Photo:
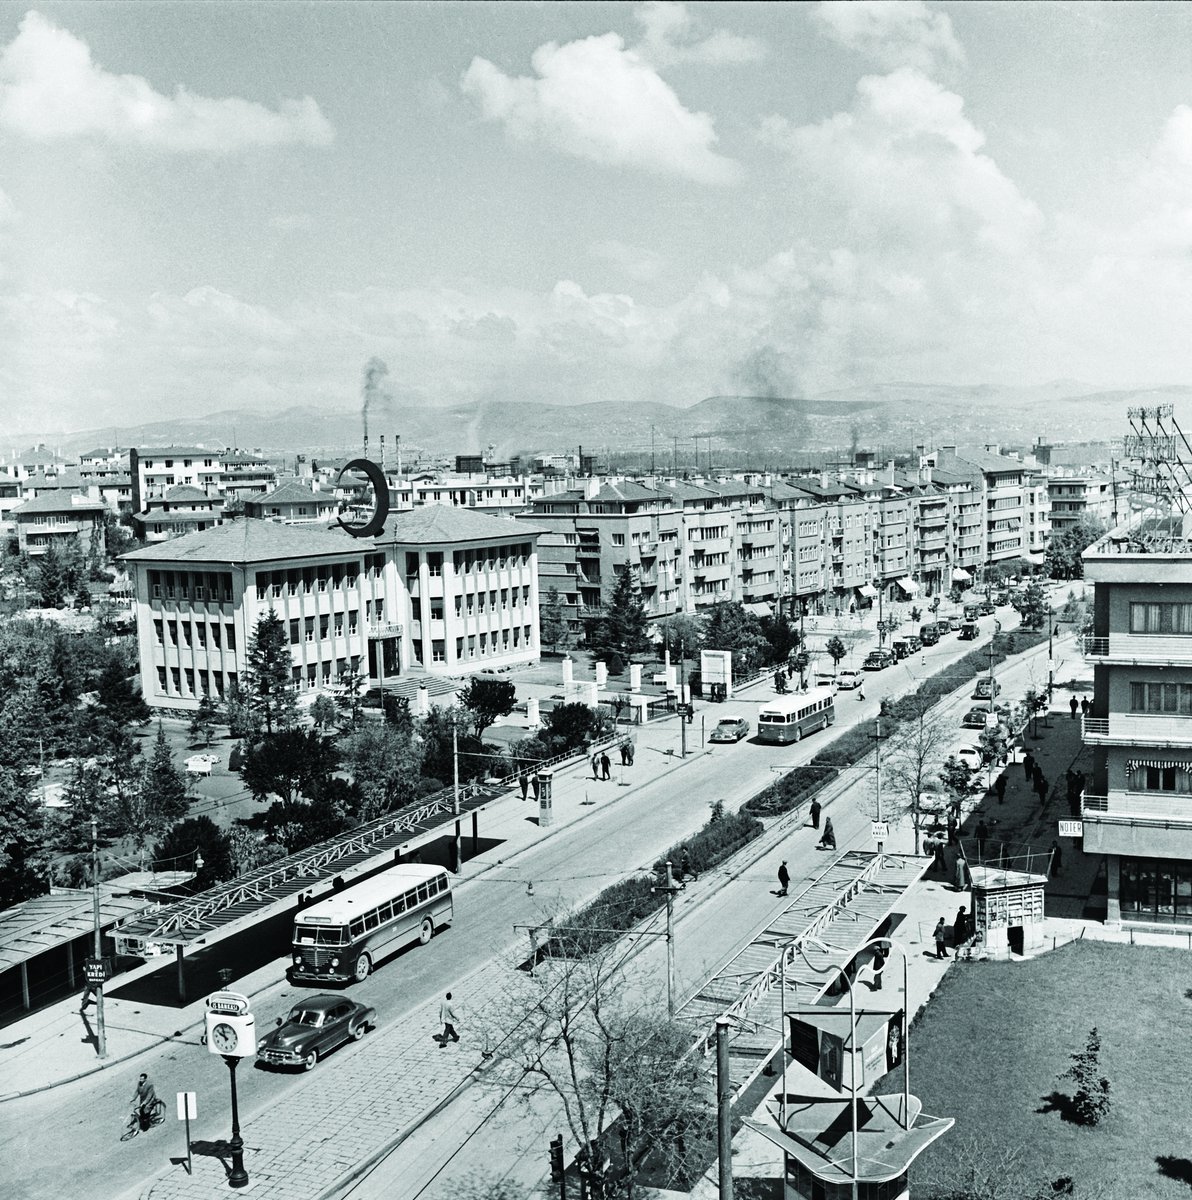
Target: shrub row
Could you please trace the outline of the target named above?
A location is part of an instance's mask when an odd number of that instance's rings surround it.
[[[708,823],[694,836],[672,846],[655,865],[653,876],[639,875],[616,883],[605,889],[587,905],[568,916],[566,925],[551,936],[555,949],[568,957],[577,958],[591,954],[611,943],[663,906],[666,897],[654,889],[669,859],[677,870],[686,853],[692,870],[701,873],[716,866],[759,835],[764,830],[760,821],[745,813],[725,813],[717,807]]]
[[[807,765],[795,767],[770,786],[744,804],[741,811],[760,818],[778,816],[793,810],[803,800],[837,777],[838,773],[835,767]]]

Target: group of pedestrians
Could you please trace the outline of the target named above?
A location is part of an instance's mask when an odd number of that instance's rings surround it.
[[[1081,814],[1081,800],[1086,784],[1086,777],[1082,771],[1073,771],[1070,766],[1065,773],[1066,787],[1066,799],[1070,814],[1074,818],[1079,818]]]
[[[1092,703],[1087,697],[1083,697],[1079,700],[1073,695],[1070,700],[1069,706],[1072,719],[1075,719],[1078,711],[1084,716],[1090,715],[1092,710]]]
[[[965,905],[961,905],[950,929],[945,918],[940,917],[933,931],[933,938],[935,946],[935,958],[940,959],[949,958],[948,948],[949,938],[958,958],[962,949],[966,947],[976,935]]]
[[[1045,803],[1049,789],[1048,783],[1039,764],[1035,759],[1032,753],[1028,750],[1024,755],[1022,765],[1025,779],[1035,792],[1041,804]]]
[[[607,781],[611,779],[611,760],[606,752],[598,752],[593,754],[591,761],[593,779],[599,781]]]

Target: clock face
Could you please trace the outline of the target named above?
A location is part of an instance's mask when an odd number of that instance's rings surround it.
[[[229,1024],[222,1022],[213,1025],[211,1033],[211,1042],[218,1051],[225,1053],[232,1053],[236,1050],[239,1039],[236,1029]]]

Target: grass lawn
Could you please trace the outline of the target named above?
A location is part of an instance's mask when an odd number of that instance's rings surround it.
[[[953,964],[911,1035],[911,1087],[928,1113],[955,1116],[957,1125],[925,1153],[912,1170],[912,1192],[925,1196],[970,1155],[989,1169],[1011,1152],[1020,1152],[1024,1177],[1036,1184],[1071,1175],[1079,1199],[1134,1200],[1141,1197],[1192,1198],[1192,1123],[1188,1105],[1192,1062],[1192,957],[1185,951],[1079,941],[1030,961]],[[1072,1083],[1056,1081],[1095,1024],[1101,1037],[1101,1073],[1110,1080],[1112,1106],[1107,1119],[1093,1129],[1072,1124],[1046,1102],[1054,1091],[1072,1093]],[[900,1072],[893,1073],[878,1090],[888,1093],[901,1084]],[[1014,1188],[995,1193],[1014,1200]]]

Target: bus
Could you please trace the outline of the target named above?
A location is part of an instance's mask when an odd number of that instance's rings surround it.
[[[814,687],[805,692],[777,697],[759,710],[757,722],[757,737],[760,742],[784,744],[798,741],[804,736],[826,728],[835,721],[834,690],[829,687]]]
[[[428,944],[438,928],[453,921],[453,903],[450,876],[442,867],[418,864],[399,865],[297,912],[294,923],[291,981],[317,983],[363,981],[379,959],[415,941]]]

